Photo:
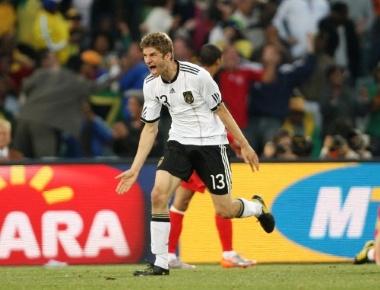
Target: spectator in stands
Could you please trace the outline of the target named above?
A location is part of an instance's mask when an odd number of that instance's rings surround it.
[[[350,73],[350,77],[352,81],[356,80],[359,74],[360,54],[360,44],[357,32],[356,33],[355,25],[348,15],[349,13],[347,5],[341,2],[336,2],[331,7],[331,13],[319,22],[319,30],[326,39],[327,40],[326,49],[327,54],[334,58],[336,64],[340,65],[342,67],[347,68]]]
[[[359,35],[363,35],[361,34],[366,33],[371,29],[374,19],[374,8],[372,0],[359,0],[361,1],[353,0],[333,0],[330,2],[335,3],[339,2],[347,5],[349,13],[349,17],[354,21],[355,25],[356,31]]]
[[[19,44],[28,46],[33,48],[34,40],[34,33],[31,33],[31,27],[33,27],[37,16],[40,10],[41,4],[41,0],[28,0],[24,1],[16,1],[18,2],[16,6],[17,30],[16,32],[17,36],[17,40]]]
[[[138,146],[140,135],[144,125],[140,119],[142,111],[143,106],[143,102],[142,91],[138,95],[136,90],[134,93],[129,96],[128,105],[128,109],[131,115],[131,119],[127,121],[116,122],[113,126],[113,139],[114,137],[113,150],[116,155],[123,157],[132,157],[136,154]],[[154,147],[150,153],[150,156],[154,156],[156,157],[161,156],[163,152],[162,143],[159,135],[155,141]]]
[[[359,0],[361,1],[353,0],[332,0],[333,3],[339,2],[344,3],[347,5],[349,13],[349,18],[352,19],[355,25],[356,32],[360,41],[360,71],[361,75],[367,73],[370,65],[369,61],[371,60],[370,51],[370,33],[373,25],[374,19],[374,9],[373,5],[372,0]]]
[[[112,154],[109,149],[112,142],[112,132],[110,126],[116,119],[120,117],[120,95],[113,93],[110,89],[110,85],[115,82],[114,72],[108,72],[100,68],[102,61],[102,56],[92,49],[81,52],[80,56],[74,57],[69,60],[69,65],[74,71],[79,73],[82,78],[87,82],[91,88],[89,100],[90,104],[84,103],[84,117],[81,132],[80,140],[78,140],[71,135],[65,133],[63,140],[65,149],[61,154],[67,157],[80,157],[82,156],[93,157]]]
[[[367,86],[363,88],[364,90],[365,97],[368,97],[370,103],[369,106],[369,112],[367,125],[366,129],[366,133],[370,135],[371,139],[371,150],[374,156],[380,156],[380,96],[380,61],[377,66],[374,70],[372,80]]]
[[[88,96],[92,87],[92,83],[90,83],[75,73],[65,68],[61,67],[57,58],[54,53],[45,51],[42,56],[42,67],[36,70],[33,75],[26,79],[23,84],[23,91],[27,97],[25,103],[21,108],[17,121],[17,126],[15,134],[15,148],[21,151],[26,157],[37,158],[58,156],[62,135],[63,133],[78,137],[80,132],[83,114],[82,113],[82,107]]]
[[[81,133],[81,141],[82,155],[86,157],[98,157],[103,156],[112,155],[112,149],[113,133],[111,128],[107,124],[100,116],[96,115],[89,104],[85,102],[84,107],[84,115],[85,117]]]
[[[13,123],[16,114],[18,113],[19,109],[19,104],[15,96],[12,92],[11,79],[4,74],[0,74],[0,118],[5,119]]]
[[[259,1],[255,0],[236,0],[232,2],[237,6],[231,17],[232,20],[237,23],[237,26],[246,40],[247,38],[255,47],[263,45],[264,37],[264,28],[261,23],[261,12],[260,5]]]
[[[337,160],[342,159],[352,159],[356,160],[360,159],[360,156],[355,151],[350,148],[347,141],[343,136],[339,135],[327,135],[324,140],[323,146],[321,150],[320,157],[322,159],[333,159]]]
[[[369,150],[370,146],[370,139],[369,135],[365,134],[364,134],[358,129],[353,129],[348,133],[347,138],[348,144],[350,148],[358,154],[360,159],[370,159],[372,158],[372,154]]]
[[[321,99],[321,96],[327,81],[326,74],[327,69],[334,64],[334,58],[326,53],[327,36],[326,34],[318,33],[315,39],[315,50],[316,60],[315,67],[311,75],[307,80],[300,88],[301,91],[307,100],[319,103]]]
[[[120,27],[120,24],[125,27],[128,27],[128,36],[125,32],[121,31],[124,44],[124,48],[128,47],[125,42],[126,38],[130,38],[131,41],[137,41],[141,38],[139,26],[141,22],[141,20],[145,7],[145,1],[123,0],[124,1],[119,1],[119,5],[121,5],[121,12],[117,19]],[[125,21],[125,25],[121,24]]]
[[[132,42],[127,52],[122,56],[121,61],[122,72],[120,76],[119,87],[121,92],[123,93],[127,91],[132,89],[137,90],[141,90],[143,85],[143,80],[148,74],[148,70],[145,65],[143,61],[143,56],[140,48],[138,43]]]
[[[130,46],[126,54],[123,55],[121,59],[121,66],[122,70],[121,75],[119,81],[119,89],[123,97],[122,104],[123,102],[123,118],[126,120],[130,120],[131,114],[128,110],[128,105],[127,107],[128,99],[128,95],[125,93],[131,90],[142,90],[145,77],[149,74],[149,71],[143,60],[143,55],[137,42],[133,42]]]
[[[33,44],[35,49],[38,50],[47,49],[53,52],[57,53],[57,56],[61,64],[65,64],[69,57],[68,43],[69,39],[69,25],[59,10],[58,7],[60,1],[50,0],[42,0],[42,6],[35,20],[33,31],[34,40]]]
[[[208,42],[216,45],[222,47],[229,42],[229,37],[227,36],[228,32],[226,30],[228,29],[228,25],[233,23],[230,18],[234,10],[233,4],[231,0],[214,0],[211,5],[209,11],[211,19],[216,23],[211,30],[209,35]]]
[[[93,4],[93,0],[73,0],[72,2],[73,8],[75,8],[81,16],[81,26],[82,26],[88,31],[89,31],[90,25],[90,20],[91,8]]]
[[[279,129],[270,141],[266,142],[264,147],[262,156],[265,158],[270,159],[290,160],[294,160],[298,157],[294,153],[292,149],[292,136],[288,131],[284,129]]]
[[[140,29],[142,34],[154,32],[164,32],[168,33],[172,27],[173,23],[174,23],[174,19],[172,15],[173,3],[175,1],[169,0],[154,0],[156,1],[151,1],[155,4],[146,17],[145,21],[140,25]]]
[[[303,136],[305,140],[310,140],[313,148],[313,156],[315,157],[319,156],[321,140],[320,139],[320,129],[317,124],[312,113],[308,112],[305,107],[305,100],[300,96],[293,96],[289,101],[289,114],[286,118],[282,126],[282,128],[289,132],[291,136]],[[300,143],[297,145],[301,145]]]
[[[380,0],[377,0],[379,13],[376,17],[371,31],[370,32],[370,52],[369,69],[372,70],[380,61],[380,48],[379,50],[380,44]]]
[[[12,1],[8,0],[4,0],[0,2],[0,38],[1,38],[6,35],[12,35],[15,33],[16,17],[15,9],[11,3]]]
[[[0,162],[7,161],[12,161],[19,160],[23,158],[23,154],[19,151],[15,149],[10,147],[11,141],[11,132],[12,128],[10,122],[4,119],[0,118]]]
[[[300,86],[310,75],[314,68],[315,60],[312,36],[309,36],[308,43],[308,55],[303,59],[290,64],[282,64],[281,48],[272,44],[268,44],[263,48],[262,61],[264,68],[270,70],[274,70],[274,78],[266,83],[255,83],[251,89],[251,96],[249,102],[249,137],[256,151],[262,153],[263,148],[265,143],[272,139],[275,134],[281,127],[285,118],[288,114],[288,106],[289,100],[293,93],[294,88]]]
[[[292,138],[292,151],[297,157],[298,158],[308,158],[312,156],[313,147],[313,143],[310,137],[302,135],[293,135]]]
[[[93,50],[99,54],[102,58],[102,62],[101,67],[106,70],[110,68],[112,60],[115,58],[114,45],[114,41],[113,37],[109,33],[103,32],[99,32],[94,36],[93,41],[91,48]]]
[[[374,12],[375,12],[375,16],[380,16],[380,0],[372,0],[373,4]]]
[[[80,54],[80,58],[79,71],[81,75],[87,79],[91,80],[95,80],[99,78],[104,72],[101,67],[102,61],[103,59],[101,55],[97,52],[93,50],[85,50]]]
[[[189,13],[193,12],[193,17],[185,22],[182,27],[178,27],[174,26],[172,28],[171,34],[175,36],[179,33],[181,35],[190,36],[192,41],[192,46],[195,51],[199,51],[207,39],[208,36],[213,25],[213,22],[210,20],[208,10],[210,5],[208,1],[190,1],[194,3],[189,7],[190,9]],[[175,2],[180,2],[178,1],[172,1]]]
[[[70,57],[79,54],[82,47],[84,47],[87,40],[88,36],[86,29],[82,26],[81,21],[82,17],[79,13],[75,8],[71,8],[67,11],[65,16],[69,24],[69,33],[68,48]]]
[[[329,10],[329,5],[327,0],[315,0],[311,1],[305,0],[283,0],[278,7],[277,12],[273,20],[273,23],[279,32],[280,37],[290,46],[291,55],[295,58],[303,57],[307,52],[307,34],[316,34],[318,22],[328,14]]]
[[[368,104],[366,100],[362,100],[357,97],[354,91],[348,84],[347,77],[348,77],[345,69],[336,65],[334,65],[327,69],[327,81],[325,89],[322,95],[320,104],[323,117],[323,136],[330,135],[339,134],[345,137],[347,133],[338,128],[346,127],[351,128],[355,127],[355,118],[360,115],[365,115],[368,111]]]

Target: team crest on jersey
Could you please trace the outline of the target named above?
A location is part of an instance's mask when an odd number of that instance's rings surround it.
[[[192,92],[190,91],[186,91],[184,92],[183,93],[184,99],[186,103],[191,104],[194,102],[194,98]]]

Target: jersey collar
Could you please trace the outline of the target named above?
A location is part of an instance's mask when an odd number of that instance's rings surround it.
[[[175,61],[177,65],[177,70],[175,75],[173,79],[169,81],[165,80],[161,77],[161,79],[164,83],[169,84],[173,83],[175,82],[177,78],[179,73],[179,69],[180,65],[178,61],[176,59]]]

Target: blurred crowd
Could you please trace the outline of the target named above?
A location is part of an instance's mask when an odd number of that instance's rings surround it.
[[[8,151],[17,151],[17,158],[33,158],[134,157],[143,125],[140,121],[143,102],[142,88],[144,79],[148,74],[138,43],[144,33],[158,31],[166,32],[172,37],[176,59],[198,63],[198,51],[206,43],[214,43],[223,50],[223,67],[215,77],[227,106],[259,155],[264,159],[295,160],[301,158],[326,159],[372,159],[380,156],[380,0],[141,0],[0,0],[0,118],[5,120],[4,130],[0,128],[0,149],[9,147],[0,159],[14,159],[5,156]],[[160,121],[160,132],[150,156],[161,156],[170,125],[170,117],[164,109]]]

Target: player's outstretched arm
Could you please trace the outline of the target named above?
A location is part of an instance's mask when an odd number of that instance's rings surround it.
[[[124,192],[128,191],[136,180],[141,169],[145,161],[153,146],[156,137],[158,132],[158,121],[153,123],[146,123],[141,133],[138,147],[137,152],[134,158],[131,168],[116,176],[116,179],[119,179],[119,182],[116,188],[116,192],[119,194],[123,194]]]
[[[252,148],[235,121],[230,113],[222,102],[216,111],[216,113],[219,117],[227,129],[233,136],[240,145],[241,147],[241,155],[243,160],[251,166],[252,171],[257,171],[259,168],[259,160],[257,155],[253,148]]]

